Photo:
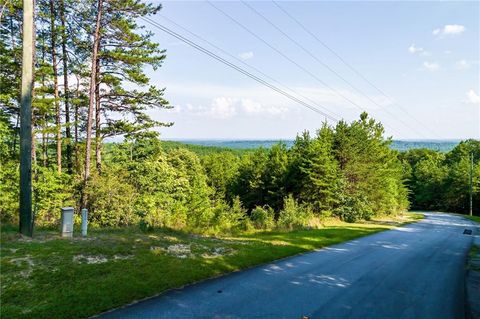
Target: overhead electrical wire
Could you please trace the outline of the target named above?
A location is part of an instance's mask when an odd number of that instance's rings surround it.
[[[363,112],[366,110],[357,103],[334,88],[329,85],[321,79],[316,75],[301,65],[265,40],[243,24],[223,10],[211,2],[207,0],[206,2],[215,9],[223,15],[243,29],[263,43],[276,52],[288,61],[309,75],[328,89],[336,95],[342,98]],[[389,126],[385,124],[384,125],[394,131],[397,131]]]
[[[394,105],[395,105],[408,116],[416,122],[423,128],[434,136],[438,135],[422,122],[415,117],[410,114],[406,109],[367,78],[360,72],[349,63],[341,56],[334,50],[323,41],[315,34],[309,30],[306,26],[292,15],[286,10],[276,1],[272,0],[273,3],[288,17],[326,49],[335,56],[348,68],[372,87],[378,92],[385,97]]]
[[[359,89],[335,70],[325,63],[309,50],[285,32],[283,30],[248,3],[242,0],[242,4],[248,8],[274,28],[293,43],[325,68],[335,75],[345,83],[356,92],[364,97],[377,106],[383,111],[394,118],[396,116],[373,99],[370,96]],[[416,131],[418,134],[423,135],[420,131],[406,123],[402,119],[398,118],[397,120],[401,123],[407,128]]]
[[[182,26],[171,19],[163,15],[159,14],[162,18],[191,35],[203,41],[224,54],[244,65],[265,77],[276,83],[282,87],[282,88],[294,93],[318,107],[322,108],[326,112],[333,116],[338,118],[342,118],[342,116],[335,113],[307,96],[288,86],[265,73],[256,67],[252,65],[245,62],[234,55],[226,51],[217,45],[208,40],[201,36]]]
[[[163,25],[158,23],[151,19],[146,17],[141,17],[142,20],[183,42],[203,53],[211,57],[235,70],[271,89],[297,103],[303,106],[308,108],[313,111],[322,115],[336,123],[340,120],[332,116],[303,101],[268,82],[221,57],[207,49]]]

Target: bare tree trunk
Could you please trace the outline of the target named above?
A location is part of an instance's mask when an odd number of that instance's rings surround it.
[[[102,15],[103,5],[103,0],[98,0],[97,15],[95,31],[93,39],[92,58],[92,63],[90,80],[89,95],[89,104],[87,118],[86,139],[85,162],[84,187],[84,191],[86,187],[90,176],[91,148],[93,111],[95,99],[96,82],[97,76],[96,74],[97,66],[96,67],[97,61],[99,48],[100,32]],[[82,194],[82,204],[86,207],[87,200],[83,191]]]
[[[23,41],[22,74],[21,97],[21,103],[20,116],[21,120],[20,135],[20,188],[19,217],[19,229],[20,233],[31,237],[33,233],[32,202],[32,160],[31,153],[32,133],[31,120],[32,90],[34,86],[34,48],[35,44],[34,21],[34,0],[23,0]]]
[[[80,168],[80,159],[78,141],[79,136],[78,135],[78,131],[79,111],[78,102],[80,86],[80,79],[77,74],[76,79],[76,95],[77,103],[74,104],[74,136],[75,156],[75,164],[78,171]]]
[[[68,72],[68,65],[67,42],[67,38],[65,16],[65,9],[64,0],[60,0],[60,10],[62,41],[62,50],[63,70],[64,92],[65,119],[66,141],[66,151],[67,165],[68,173],[73,173],[72,153],[70,119],[69,91]]]
[[[34,168],[37,164],[37,160],[36,151],[37,148],[36,143],[35,123],[34,108],[32,107],[32,131],[31,133],[32,137],[31,149],[32,159],[32,164]],[[34,92],[32,92],[32,96],[34,96]]]
[[[42,132],[42,156],[43,166],[46,167],[47,165],[47,149],[46,140],[45,127],[43,127]]]
[[[100,73],[100,63],[98,59],[97,60],[96,68],[97,80],[95,94],[96,107],[95,114],[95,142],[96,148],[95,152],[96,158],[96,167],[99,174],[101,174],[101,168],[102,170],[101,161],[101,142],[102,144],[101,137],[101,128],[100,130],[101,122],[100,88],[99,78],[98,77]]]
[[[62,173],[62,144],[61,123],[60,106],[59,99],[58,80],[58,76],[56,54],[56,37],[55,18],[56,14],[54,4],[54,0],[50,0],[51,26],[51,44],[52,64],[53,72],[54,88],[54,92],[56,119],[56,134],[57,156],[57,167],[58,173]]]

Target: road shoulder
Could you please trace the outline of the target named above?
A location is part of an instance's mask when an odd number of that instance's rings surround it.
[[[467,303],[466,308],[467,312],[466,317],[468,319],[480,319],[480,224],[476,222],[475,228],[473,233],[474,239],[467,263],[466,280],[466,287]]]

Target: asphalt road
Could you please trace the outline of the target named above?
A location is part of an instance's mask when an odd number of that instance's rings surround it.
[[[417,318],[421,319],[436,318],[464,318],[464,262],[472,241],[472,236],[462,234],[465,228],[472,228],[472,224],[458,216],[436,213],[428,213],[423,221],[309,253],[254,268],[165,293],[157,297],[103,314],[101,318],[300,318],[366,318]]]

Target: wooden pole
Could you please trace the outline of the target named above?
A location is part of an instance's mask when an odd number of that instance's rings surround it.
[[[20,119],[20,189],[19,216],[20,223],[19,227],[20,233],[31,237],[33,233],[32,202],[32,111],[32,92],[34,84],[33,69],[35,36],[34,31],[34,0],[23,0],[23,45],[21,96]]]

